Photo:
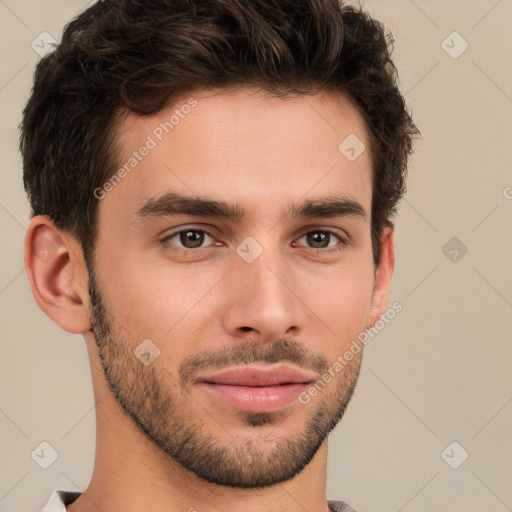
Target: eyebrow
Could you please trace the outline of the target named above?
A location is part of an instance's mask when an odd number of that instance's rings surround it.
[[[198,197],[192,197],[177,193],[167,193],[159,197],[148,199],[135,214],[136,218],[142,220],[164,216],[183,215],[212,217],[235,221],[242,221],[248,213],[246,209],[238,204]],[[352,216],[366,220],[368,216],[362,205],[349,197],[341,196],[327,196],[327,197],[308,199],[298,203],[293,203],[288,209],[281,212],[281,216],[289,219],[321,217],[327,218]]]

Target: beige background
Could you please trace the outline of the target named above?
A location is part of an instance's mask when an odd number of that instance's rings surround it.
[[[512,309],[511,234],[512,188],[512,57],[512,1],[368,0],[362,4],[393,31],[396,39],[395,54],[404,93],[424,137],[410,165],[408,192],[397,221],[397,264],[390,302],[401,301],[404,310],[368,344],[360,382],[347,414],[329,439],[328,497],[346,500],[361,512],[404,511],[501,512],[512,509]],[[30,88],[33,69],[39,57],[30,45],[43,30],[59,40],[63,25],[86,6],[82,1],[32,1],[0,0],[2,62],[0,80],[1,127],[0,194],[1,256],[0,293],[1,317],[1,363],[0,432],[1,436],[0,509],[6,512],[30,512],[44,505],[54,487],[82,491],[88,484],[94,461],[95,428],[93,395],[83,338],[62,332],[41,312],[33,301],[23,269],[22,242],[30,211],[23,191],[16,129]],[[55,463],[44,471],[32,460],[31,453],[44,440],[59,452]],[[452,469],[440,455],[451,442],[457,441],[470,455],[458,469]],[[456,60],[446,53],[441,42],[455,30],[470,44]],[[468,252],[453,263],[445,254],[454,248],[442,249],[455,236]],[[459,461],[463,449],[457,447],[444,458],[453,463]],[[452,36],[445,42],[457,52],[463,41]]]

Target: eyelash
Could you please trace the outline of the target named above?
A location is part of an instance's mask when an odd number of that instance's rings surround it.
[[[165,236],[160,242],[165,248],[185,255],[193,253],[197,255],[211,247],[209,246],[192,249],[186,248],[180,248],[169,242],[169,240],[180,234],[192,231],[192,232],[205,233],[215,240],[215,237],[212,232],[207,229],[186,228],[171,233]],[[349,245],[349,239],[341,236],[339,233],[327,228],[309,230],[301,235],[299,239],[311,233],[327,233],[333,236],[339,240],[339,244],[329,248],[314,248],[302,246],[315,254],[330,254],[342,250]]]

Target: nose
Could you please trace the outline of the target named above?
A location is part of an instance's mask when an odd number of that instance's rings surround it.
[[[252,332],[249,338],[254,339],[254,331],[258,332],[258,340],[262,343],[271,343],[287,335],[297,335],[302,329],[307,318],[298,276],[290,265],[289,259],[278,247],[271,251],[266,247],[263,252],[257,259],[250,263],[236,256],[235,261],[235,268],[229,273],[228,292],[228,299],[224,312],[224,327],[229,334],[236,337],[243,337]]]

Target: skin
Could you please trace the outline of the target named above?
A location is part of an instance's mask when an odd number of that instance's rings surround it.
[[[248,362],[263,364],[279,361],[314,372],[319,379],[365,327],[371,327],[386,310],[394,262],[393,226],[382,231],[380,265],[373,267],[370,226],[372,179],[369,150],[350,162],[337,147],[351,133],[370,148],[364,122],[353,104],[343,95],[331,92],[283,100],[253,89],[195,90],[154,116],[144,118],[128,115],[119,128],[120,162],[125,162],[162,121],[193,96],[198,104],[99,203],[99,232],[94,259],[94,275],[90,275],[76,238],[58,229],[46,215],[32,218],[25,240],[25,262],[34,297],[43,311],[65,331],[83,334],[89,354],[96,406],[96,461],[90,484],[81,497],[67,508],[70,512],[159,511],[293,511],[326,512],[327,433],[339,422],[354,389],[361,361],[362,350],[307,405],[296,401],[280,411],[265,414],[245,413],[217,400],[194,382],[202,373]],[[169,192],[234,203],[248,210],[243,220],[187,215],[137,216],[137,211],[148,201]],[[291,218],[284,215],[295,202],[329,197],[340,194],[360,204],[367,216]],[[201,249],[182,254],[184,239],[172,234],[183,228],[209,229],[213,236],[203,235]],[[146,338],[157,346],[161,355],[145,367],[132,352]],[[264,251],[249,264],[235,250],[250,235]],[[322,246],[317,236],[328,228],[349,242],[345,246],[334,235]],[[53,247],[49,258],[36,257],[42,240]]]

